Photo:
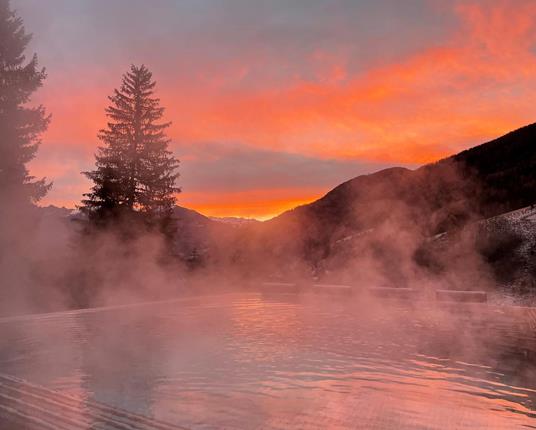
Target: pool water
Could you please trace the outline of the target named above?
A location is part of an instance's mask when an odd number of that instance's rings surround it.
[[[182,427],[196,429],[497,429],[536,428],[536,335],[530,326],[482,306],[453,310],[430,304],[412,306],[402,303],[300,295],[239,293],[215,296],[194,297],[162,303],[93,311],[71,312],[0,321],[0,371],[83,400],[93,400]]]

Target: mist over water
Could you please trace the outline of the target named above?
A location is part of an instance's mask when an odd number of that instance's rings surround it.
[[[189,428],[211,429],[224,428],[402,428],[473,428],[508,429],[535,425],[536,371],[534,364],[536,340],[523,321],[504,317],[501,313],[480,307],[456,315],[450,310],[429,304],[416,307],[386,302],[358,302],[334,298],[330,300],[314,295],[236,293],[183,299],[165,303],[91,312],[61,314],[1,322],[3,351],[0,360],[3,371],[86,401],[97,400],[116,407]]]

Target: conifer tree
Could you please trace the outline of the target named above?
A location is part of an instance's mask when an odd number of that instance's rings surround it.
[[[40,87],[46,76],[44,68],[39,69],[36,54],[27,62],[24,52],[31,38],[25,31],[22,20],[10,8],[9,0],[0,0],[0,201],[0,205],[17,200],[23,203],[35,202],[44,196],[51,186],[45,179],[37,179],[29,175],[26,164],[35,157],[40,141],[40,135],[46,130],[50,119],[43,106],[31,107],[27,106],[32,94]]]
[[[164,108],[160,106],[160,100],[154,96],[155,82],[150,71],[143,65],[139,67],[133,65],[123,77],[120,89],[115,89],[113,95],[109,97],[111,104],[106,110],[109,121],[106,128],[101,130],[98,136],[103,145],[99,147],[96,157],[96,170],[84,173],[94,184],[90,193],[84,194],[85,199],[81,208],[93,221],[105,223],[111,219],[134,214],[141,214],[145,220],[151,223],[168,219],[175,203],[175,196],[180,190],[176,185],[178,161],[168,149],[170,140],[166,137],[165,130],[171,123],[161,121],[164,113]]]

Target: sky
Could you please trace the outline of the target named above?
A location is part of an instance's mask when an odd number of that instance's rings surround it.
[[[109,96],[131,64],[145,64],[153,73],[166,119],[172,121],[169,133],[173,153],[181,160],[178,204],[211,216],[237,216],[264,219],[317,198],[345,180],[395,165],[416,167],[499,136],[536,120],[536,2],[531,0],[133,0],[11,0],[33,38],[28,53],[36,52],[48,75],[43,87],[35,95],[31,103],[42,103],[53,116],[36,159],[30,165],[32,175],[49,177],[55,186],[41,204],[75,207],[91,184],[79,173],[93,168],[98,130],[106,125],[105,109]]]

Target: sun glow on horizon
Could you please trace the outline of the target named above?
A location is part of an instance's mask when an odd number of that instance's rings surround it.
[[[226,196],[218,196],[218,200],[206,202],[200,200],[198,204],[194,201],[202,197],[198,196],[193,201],[188,199],[182,199],[180,193],[176,204],[187,209],[193,210],[209,218],[237,218],[250,219],[260,221],[266,221],[276,217],[287,211],[312,202],[321,197],[324,194],[320,192],[306,198],[284,199],[262,200],[255,201],[254,199],[243,196],[244,200],[230,200],[226,202],[219,199]],[[47,202],[38,202],[38,206],[45,207],[50,205],[71,210],[76,210],[77,205],[73,205],[71,200],[57,200],[47,199]]]

